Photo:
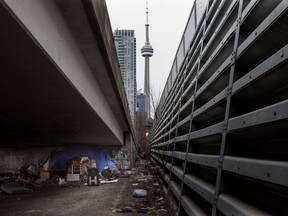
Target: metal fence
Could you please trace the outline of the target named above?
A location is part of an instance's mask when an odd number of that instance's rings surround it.
[[[188,21],[176,55],[175,60],[161,98],[151,135],[151,157],[154,162],[160,165],[164,180],[172,191],[180,215],[288,215],[288,209],[288,63],[288,0],[221,0],[205,1],[197,0],[194,5]]]

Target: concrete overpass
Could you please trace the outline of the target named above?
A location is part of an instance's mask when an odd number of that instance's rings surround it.
[[[76,144],[98,146],[122,146],[133,141],[133,131],[126,96],[115,49],[113,42],[113,36],[105,1],[99,0],[76,1],[64,0],[0,0],[0,69],[1,73],[0,84],[0,147],[29,147],[64,146]]]

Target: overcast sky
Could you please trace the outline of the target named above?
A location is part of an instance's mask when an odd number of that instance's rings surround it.
[[[149,0],[149,19],[150,29],[149,31],[150,43],[154,49],[154,56],[150,58],[150,80],[151,86],[156,95],[161,94],[172,66],[173,61],[188,19],[194,0]],[[116,28],[121,29],[131,29],[135,30],[137,45],[137,90],[144,89],[144,59],[141,55],[141,47],[145,44],[146,0],[106,0],[106,1],[113,32]]]

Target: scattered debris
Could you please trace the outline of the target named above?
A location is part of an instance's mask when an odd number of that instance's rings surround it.
[[[4,179],[5,177],[5,182],[15,182],[18,178],[19,174],[13,173],[6,173],[4,174],[3,175]]]
[[[129,177],[132,173],[133,175],[133,171],[129,170],[128,170],[124,172],[124,175],[129,175]]]
[[[8,183],[1,185],[1,190],[8,194],[14,195],[15,194],[28,194],[33,192],[33,190],[29,188],[23,186],[17,183]]]
[[[121,202],[121,206],[117,206],[117,208],[112,210],[113,212],[126,213],[132,212],[150,215],[155,215],[164,216],[173,215],[167,201],[167,194],[164,193],[162,182],[160,178],[160,167],[153,165],[149,160],[142,160],[138,161],[136,167],[129,170],[124,170],[122,175],[117,168],[115,169],[108,160],[98,160],[93,158],[93,154],[85,151],[86,155],[82,152],[77,155],[73,149],[72,153],[68,153],[65,151],[59,153],[55,153],[40,167],[36,167],[30,164],[22,166],[18,174],[0,174],[1,189],[6,193],[13,194],[20,194],[31,193],[38,188],[45,185],[56,186],[63,186],[68,185],[72,186],[89,185],[96,185],[113,183],[117,183],[119,177],[130,178],[132,192],[131,197],[132,202]],[[15,182],[12,184],[8,184],[9,181]],[[65,169],[61,168],[65,163]]]
[[[150,208],[146,207],[142,207],[144,208],[139,208],[137,212],[139,213],[146,214],[149,212]]]
[[[101,178],[108,180],[112,180],[116,178],[118,174],[119,173],[115,172],[116,171],[111,169],[107,166],[105,166],[101,173],[100,172]]]
[[[133,192],[133,196],[136,197],[146,197],[147,195],[147,191],[142,189],[134,189]]]
[[[38,187],[40,186],[34,183],[34,182],[29,179],[25,179],[20,177],[19,176],[18,181],[24,184],[25,185],[29,185],[31,187],[35,187],[33,188]]]
[[[133,206],[133,212],[141,214],[162,216],[175,215],[169,206],[167,199],[167,195],[164,191],[162,182],[160,176],[160,167],[156,166],[147,160],[140,160],[136,163],[136,167],[130,170],[126,170],[123,176],[119,177],[125,177],[129,176],[131,183],[132,192],[131,196],[133,197],[133,203],[128,205]],[[128,204],[125,202],[117,206],[117,212],[121,213],[125,212],[123,206]]]
[[[124,207],[123,211],[124,209],[124,212],[133,212],[133,208],[131,207]]]
[[[113,179],[115,180],[100,180],[101,184],[115,183],[119,182],[118,181],[118,179]]]
[[[120,209],[118,208],[113,211],[119,213],[124,213],[133,212],[133,208],[131,207],[125,207]]]
[[[43,162],[39,159],[36,165],[29,163],[20,167],[18,173],[12,174],[0,173],[0,185],[10,182],[17,182],[25,186],[35,189],[45,185],[56,186],[64,186],[97,185],[109,183],[114,183],[118,182],[118,177],[120,173],[115,164],[111,159],[109,154],[104,149],[93,149],[86,147],[75,146],[59,152],[52,151],[48,158]]]
[[[35,166],[31,164],[28,164],[21,166],[19,170],[20,175],[17,177],[23,179],[28,179],[33,181],[39,178],[40,176],[40,170],[35,168]]]
[[[63,178],[59,177],[58,181],[59,179],[59,183],[57,184],[62,185],[66,185],[67,184],[67,180],[66,182],[65,178]]]

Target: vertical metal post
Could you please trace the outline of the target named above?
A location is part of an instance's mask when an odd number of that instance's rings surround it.
[[[166,152],[170,151],[169,150],[169,144],[167,144],[166,147]],[[168,140],[172,139],[171,138],[171,133],[169,133]],[[172,129],[172,124],[170,124],[169,131]],[[167,161],[167,159],[168,155],[166,153],[165,161]],[[171,119],[173,119],[173,116],[171,116]],[[164,165],[164,161],[162,161],[163,163]],[[170,177],[170,172],[169,175]]]
[[[239,40],[240,28],[241,18],[242,14],[243,0],[239,0],[238,3],[238,9],[237,24],[235,30],[234,46],[233,49],[230,65],[229,83],[227,89],[227,94],[226,105],[225,116],[223,126],[223,131],[221,143],[220,153],[218,163],[217,175],[215,191],[213,204],[212,215],[216,216],[217,208],[217,203],[220,191],[220,187],[222,182],[222,169],[225,152],[227,133],[230,110],[232,93],[233,81],[234,83],[235,66],[237,51]]]
[[[169,180],[171,180],[172,172],[172,167],[174,163],[174,155],[176,148],[176,139],[178,135],[178,128],[180,116],[180,110],[182,105],[182,101],[184,88],[184,81],[181,87],[181,96],[179,101],[179,105],[177,115],[177,119],[176,128],[174,140],[173,145],[172,157],[171,166],[169,178]]]
[[[191,109],[190,119],[189,128],[189,132],[187,138],[186,152],[185,155],[184,168],[183,175],[181,181],[181,191],[178,208],[178,213],[179,215],[181,205],[181,201],[184,190],[183,192],[185,174],[187,173],[187,159],[190,147],[190,135],[192,131],[193,123],[193,115],[195,108],[196,95],[197,91],[198,85],[199,72],[201,67],[201,56],[203,49],[204,37],[203,39],[206,26],[206,19],[205,17],[203,35],[201,40],[200,43],[200,53],[198,65],[195,80],[195,87],[194,92],[192,96],[193,102],[192,100]],[[196,16],[195,19],[196,21]],[[207,10],[207,8],[205,9]],[[205,12],[207,13],[207,11]]]

